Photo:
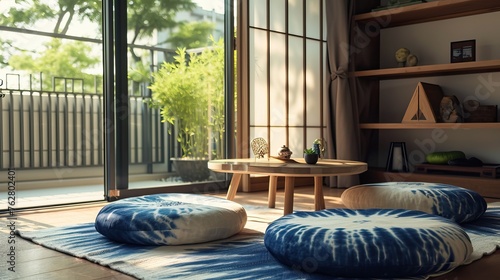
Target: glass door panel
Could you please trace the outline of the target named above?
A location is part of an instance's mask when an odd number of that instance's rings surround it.
[[[65,2],[54,0],[26,1],[2,1],[0,8],[0,64],[0,132],[0,184],[9,187],[0,189],[0,211],[12,206],[14,209],[82,202],[104,200],[103,181],[103,170],[102,113],[103,107],[101,21],[101,1],[73,1]]]
[[[129,2],[127,9],[128,43],[129,125],[129,190],[152,192],[151,188],[158,188],[162,192],[167,191],[165,187],[178,191],[205,191],[206,187],[198,188],[217,181],[225,180],[224,174],[215,174],[207,169],[207,160],[225,157],[224,62],[224,0],[198,0],[196,1],[146,1],[140,7],[133,2]]]

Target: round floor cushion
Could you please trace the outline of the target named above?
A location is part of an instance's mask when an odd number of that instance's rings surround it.
[[[329,209],[313,212],[298,212],[280,218],[269,225],[265,232],[264,243],[270,253],[279,261],[295,269],[300,269],[306,272],[327,274],[335,277],[372,278],[414,277],[448,271],[462,264],[469,256],[473,250],[469,237],[461,227],[448,219],[420,211],[399,209],[365,209],[361,210],[341,209]]]
[[[402,208],[400,209],[418,210],[437,215],[450,219],[458,223],[474,221],[486,212],[487,204],[484,198],[479,194],[471,190],[447,184],[415,182],[388,182],[383,183],[370,184],[354,186],[345,190],[341,196],[342,201],[347,208],[354,209],[365,209],[372,208],[393,209]]]
[[[114,241],[133,244],[146,245],[179,245],[205,242],[227,238],[241,231],[245,226],[247,219],[246,211],[240,204],[221,198],[203,195],[174,193],[170,194],[147,195],[119,200],[111,203],[102,208],[96,218],[95,227],[98,232]]]

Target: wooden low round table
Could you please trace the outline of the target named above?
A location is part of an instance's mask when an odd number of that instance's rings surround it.
[[[214,171],[234,174],[231,181],[226,197],[229,200],[234,200],[242,174],[257,174],[270,176],[268,201],[269,207],[274,208],[276,195],[277,183],[277,178],[281,176],[285,177],[285,188],[284,211],[285,216],[293,212],[294,177],[314,177],[314,194],[315,210],[321,210],[325,208],[322,186],[322,178],[325,176],[331,176],[352,175],[361,173],[367,170],[367,164],[363,162],[344,160],[321,159],[315,164],[306,164],[302,158],[287,160],[283,160],[272,158],[257,159],[253,158],[247,158],[245,159],[230,159],[212,160],[208,162],[208,168]]]

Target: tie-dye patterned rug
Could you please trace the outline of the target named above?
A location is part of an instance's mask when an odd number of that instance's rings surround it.
[[[180,246],[138,246],[122,244],[113,242],[96,232],[93,223],[81,224],[70,226],[31,231],[17,232],[21,237],[43,246],[100,264],[141,279],[333,279],[327,276],[306,273],[283,265],[272,257],[264,245],[263,238],[267,224],[280,216],[281,210],[245,206],[248,214],[248,221],[244,231],[228,239],[201,244]],[[462,225],[470,237],[474,248],[474,252],[465,264],[470,263],[494,252],[500,245],[500,204],[490,205],[485,214],[477,221]],[[428,279],[428,276],[413,279]]]

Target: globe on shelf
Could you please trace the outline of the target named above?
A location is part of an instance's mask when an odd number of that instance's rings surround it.
[[[405,64],[408,56],[410,54],[410,50],[406,48],[401,48],[397,50],[395,54],[396,61],[398,62],[398,66],[403,67],[404,67]]]

